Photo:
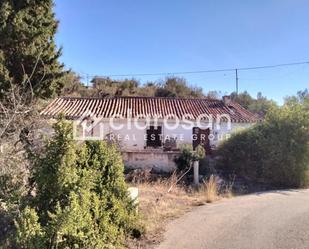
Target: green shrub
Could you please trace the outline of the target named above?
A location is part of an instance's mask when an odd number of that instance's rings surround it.
[[[218,150],[218,154],[221,158],[219,164],[226,170],[237,175],[248,178],[253,181],[262,182],[281,187],[301,187],[309,185],[309,177],[308,173],[309,167],[309,109],[307,103],[290,102],[279,108],[274,108],[270,110],[265,120],[261,123],[254,126],[253,128],[245,130],[235,134],[228,140],[221,145]]]
[[[71,123],[60,121],[55,124],[55,135],[46,145],[41,155],[32,156],[33,168],[33,179],[36,189],[36,196],[22,212],[17,222],[18,244],[24,248],[119,248],[123,247],[125,237],[136,231],[137,218],[135,206],[128,196],[123,172],[124,168],[121,157],[116,148],[101,141],[95,141],[87,142],[78,146],[72,138],[72,127]]]
[[[180,157],[175,158],[175,162],[177,166],[177,169],[180,171],[188,170],[190,167],[193,161],[199,160],[203,160],[201,159],[205,158],[205,150],[202,146],[198,145],[195,151],[193,151],[192,145],[188,144],[184,144],[180,149],[181,153],[179,156]]]
[[[38,221],[39,218],[35,210],[29,207],[26,207],[22,212],[17,222],[17,240],[18,244],[23,245],[24,248],[31,249],[43,248],[45,244],[44,241],[44,234],[40,225]]]

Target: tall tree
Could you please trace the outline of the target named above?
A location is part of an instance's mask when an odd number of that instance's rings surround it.
[[[23,93],[27,93],[26,97],[35,96],[45,98],[52,97],[55,93],[59,93],[62,87],[62,83],[61,79],[64,74],[63,65],[58,62],[59,57],[61,54],[61,50],[57,49],[54,39],[58,24],[53,11],[53,0],[0,0],[0,99],[2,99],[12,86]]]

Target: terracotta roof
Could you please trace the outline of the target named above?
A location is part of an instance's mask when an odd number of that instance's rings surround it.
[[[217,114],[226,114],[230,115],[232,122],[257,122],[258,118],[253,114],[235,102],[231,101],[227,104],[222,100],[206,99],[194,99],[174,98],[152,97],[112,97],[106,98],[84,97],[59,97],[51,102],[40,114],[46,117],[55,118],[60,114],[64,114],[67,119],[76,119],[84,115],[88,110],[97,117],[102,118],[108,118],[114,115],[120,115],[125,118],[129,116],[129,110],[130,110],[132,118],[142,115],[154,117],[155,116],[164,117],[168,115],[174,115],[181,119],[184,114],[189,114],[196,118],[202,114],[213,114],[215,119]]]

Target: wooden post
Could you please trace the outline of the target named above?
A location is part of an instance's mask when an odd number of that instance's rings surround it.
[[[197,160],[193,162],[194,179],[194,185],[198,185],[199,183],[199,161]]]

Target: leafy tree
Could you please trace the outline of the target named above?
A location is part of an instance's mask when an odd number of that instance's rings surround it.
[[[64,85],[62,91],[61,90],[61,95],[66,96],[87,96],[87,88],[81,81],[81,77],[72,71],[70,71],[63,77],[63,81]]]
[[[137,89],[139,85],[139,82],[134,79],[114,80],[110,79],[109,77],[105,78],[99,77],[94,77],[91,82],[92,82],[94,95],[101,96],[131,96],[135,94]]]
[[[133,79],[115,80],[108,77],[94,77],[91,81],[92,87],[87,89],[82,87],[75,87],[77,88],[73,89],[69,86],[73,85],[70,83],[67,84],[69,89],[72,89],[72,91],[68,93],[64,92],[63,94],[82,96],[96,96],[100,97],[113,96],[126,96],[165,97],[199,98],[204,97],[203,93],[202,88],[195,87],[189,86],[187,82],[184,78],[172,77],[167,77],[164,81],[158,82],[148,82],[142,86],[139,81]],[[69,78],[68,82],[75,82],[70,79]],[[75,83],[77,86],[79,85]]]
[[[258,93],[256,98],[253,98],[246,90],[245,92],[237,94],[234,91],[231,95],[231,99],[243,106],[245,108],[252,112],[257,114],[262,117],[264,117],[269,110],[277,104],[274,101],[270,100],[263,96],[261,92]]]
[[[298,91],[296,96],[292,96],[288,97],[285,98],[285,103],[286,105],[303,104],[308,107],[309,105],[309,93],[308,89],[306,89],[302,91]]]
[[[137,89],[137,91],[136,95],[140,96],[151,97],[155,96],[155,94],[159,86],[158,85],[156,82],[147,82],[147,83],[141,86]]]
[[[20,245],[27,248],[119,248],[123,246],[124,238],[132,233],[138,231],[136,225],[137,217],[134,205],[128,196],[123,172],[124,168],[121,156],[115,147],[101,141],[89,141],[77,147],[72,138],[72,127],[71,123],[60,121],[55,124],[55,135],[46,145],[41,155],[31,155],[34,170],[33,181],[36,187],[36,196],[22,212],[17,224],[17,238]]]
[[[245,91],[242,93],[237,94],[236,92],[231,93],[231,99],[238,103],[242,106],[247,109],[249,109],[249,107],[254,101],[253,97],[246,91]]]
[[[160,97],[173,97],[194,98],[198,98],[205,97],[201,88],[189,86],[187,82],[184,78],[174,77],[167,77],[165,80],[156,91],[155,96]]]
[[[271,108],[276,106],[276,104],[273,100],[269,100],[265,97],[259,92],[257,95],[257,98],[250,104],[248,108],[251,112],[256,113],[262,117],[264,117]]]
[[[56,47],[54,39],[58,24],[53,13],[53,0],[47,0],[43,1],[35,0],[29,0],[25,1],[19,0],[2,0],[0,3],[0,99],[3,98],[10,88],[11,84],[21,92],[25,92],[30,93],[26,96],[30,98],[32,94],[39,97],[48,98],[61,91],[62,85],[61,77],[64,76],[63,67],[58,61],[61,52]]]
[[[209,91],[206,95],[207,98],[212,99],[221,99],[222,97],[222,92],[220,91]]]
[[[63,95],[107,97],[108,96],[134,96],[157,97],[168,97],[191,98],[200,98],[205,97],[202,88],[197,87],[189,86],[187,82],[184,78],[174,77],[168,77],[164,80],[160,82],[148,82],[142,86],[136,79],[131,79],[115,80],[108,77],[95,77],[91,80],[92,86],[87,89],[74,74],[70,73],[66,79],[66,84],[62,93]],[[213,94],[217,94],[214,91]]]
[[[177,97],[177,94],[174,92],[164,87],[160,88],[158,88],[155,93],[155,97]]]

